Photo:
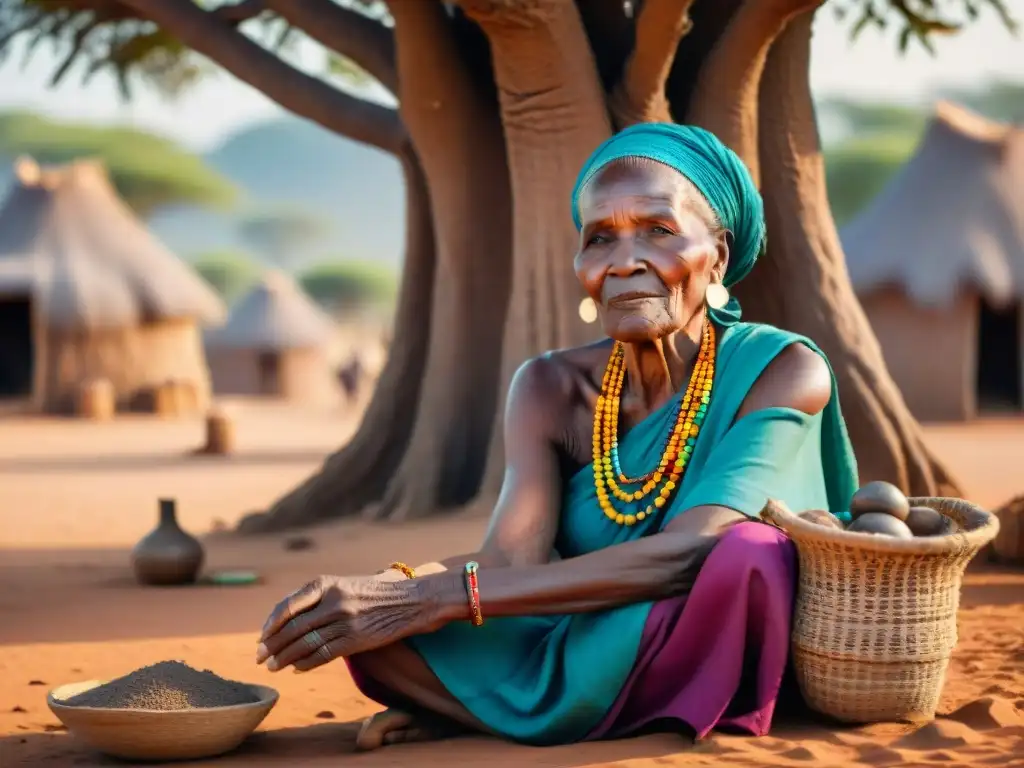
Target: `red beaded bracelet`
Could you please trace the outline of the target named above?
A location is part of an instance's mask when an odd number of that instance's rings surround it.
[[[471,614],[471,621],[474,626],[481,626],[484,622],[480,602],[477,573],[478,573],[478,563],[474,561],[466,562],[465,569],[465,580],[468,598]]]

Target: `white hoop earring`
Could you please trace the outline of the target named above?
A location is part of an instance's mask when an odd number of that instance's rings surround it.
[[[730,297],[728,290],[722,283],[715,282],[708,285],[706,290],[705,299],[707,306],[713,309],[720,309],[724,307],[728,304]]]

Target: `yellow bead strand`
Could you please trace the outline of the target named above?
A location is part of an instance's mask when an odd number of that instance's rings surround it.
[[[715,350],[715,331],[710,322],[706,322],[699,351],[689,383],[679,404],[677,414],[658,465],[655,469],[634,480],[626,477],[618,467],[617,453],[621,392],[625,375],[624,348],[618,341],[614,346],[602,380],[602,389],[595,408],[593,439],[593,464],[595,489],[599,505],[607,517],[619,524],[632,525],[647,518],[666,505],[677,487],[692,454],[693,445],[709,405],[714,374]],[[612,497],[626,503],[641,501],[656,491],[653,502],[638,512],[621,512],[615,508]],[[634,490],[623,489],[621,484],[641,484],[641,488]]]

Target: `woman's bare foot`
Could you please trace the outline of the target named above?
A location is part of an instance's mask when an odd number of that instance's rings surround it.
[[[373,750],[385,745],[444,739],[461,733],[465,730],[454,723],[420,717],[398,709],[390,708],[372,716],[364,721],[356,738],[356,745],[359,750]]]

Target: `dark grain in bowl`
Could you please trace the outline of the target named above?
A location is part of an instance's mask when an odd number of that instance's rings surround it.
[[[63,706],[109,709],[125,709],[171,711],[203,709],[253,703],[260,699],[249,685],[222,678],[209,671],[199,671],[179,661],[163,661],[137,670],[59,702]]]

